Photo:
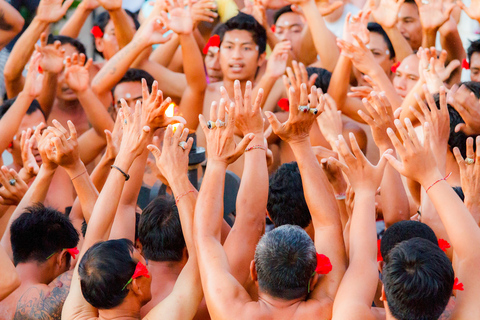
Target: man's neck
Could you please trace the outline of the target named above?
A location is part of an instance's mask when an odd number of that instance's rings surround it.
[[[56,101],[58,109],[65,110],[73,111],[79,108],[82,109],[82,107],[78,99],[73,100],[69,101],[57,98]]]
[[[50,271],[51,267],[46,264],[39,264],[35,262],[29,262],[27,263],[20,263],[16,266],[16,270],[22,282],[22,285],[27,285],[44,284],[48,285],[53,279]]]
[[[273,297],[263,292],[259,289],[258,292],[259,296],[258,300],[266,305],[270,308],[275,309],[287,309],[291,307],[297,308],[297,304],[305,301],[305,297],[301,297],[296,299],[288,300]]]
[[[141,319],[140,311],[141,305],[139,301],[133,297],[129,298],[130,295],[122,301],[124,302],[115,308],[109,309],[105,309],[99,310],[99,319],[104,320],[108,320],[112,319],[119,320]]]
[[[154,277],[152,277],[152,281],[155,281],[157,279],[162,282],[166,280],[165,278],[170,278],[176,279],[182,270],[185,264],[185,261],[161,261],[163,262],[148,260],[148,266],[149,270]],[[160,275],[156,278],[155,275]]]

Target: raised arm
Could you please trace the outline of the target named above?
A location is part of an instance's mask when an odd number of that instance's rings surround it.
[[[266,112],[267,118],[272,126],[273,132],[290,145],[293,151],[299,167],[306,201],[312,217],[312,221],[315,231],[315,246],[318,253],[326,255],[331,261],[333,268],[332,272],[324,276],[315,287],[310,297],[317,300],[321,300],[326,297],[330,299],[329,303],[333,305],[333,300],[346,268],[345,248],[343,243],[342,228],[338,207],[330,184],[311,148],[309,133],[314,122],[323,108],[324,98],[318,90],[313,86],[308,97],[306,84],[302,84],[299,91],[290,86],[289,90],[289,100],[290,104],[288,121],[281,124],[271,112]],[[309,108],[306,112],[302,108]]]
[[[90,15],[99,5],[98,0],[82,0],[76,8],[71,17],[69,18],[60,31],[59,34],[73,38],[77,38],[79,36],[80,32],[86,21]]]
[[[21,282],[14,265],[4,248],[0,244],[0,281],[1,285],[0,286],[0,302],[7,297],[15,290],[20,286]]]
[[[24,25],[24,20],[20,13],[5,0],[0,0],[0,49],[2,49],[19,33],[20,33]]]
[[[450,14],[454,8],[455,4],[451,2],[442,0],[438,0],[426,2],[424,1],[416,0],[415,2],[418,7],[420,21],[422,25],[422,47],[427,48],[434,47],[436,43],[436,35],[438,31],[443,24],[449,20]]]
[[[122,0],[97,0],[102,7],[107,10],[114,25],[115,31],[115,35],[120,49],[126,46],[132,39],[135,33],[135,27],[133,23],[126,12],[122,7]]]

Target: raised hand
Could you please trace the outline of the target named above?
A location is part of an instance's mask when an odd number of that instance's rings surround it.
[[[304,64],[300,62],[299,64],[295,59],[292,63],[293,69],[289,67],[286,70],[288,76],[283,75],[283,82],[287,92],[288,93],[291,86],[294,90],[299,91],[302,84],[306,84],[307,88],[311,88],[314,84],[318,76],[319,75],[315,73],[308,77],[308,73]]]
[[[5,166],[2,166],[0,172],[0,183],[3,185],[0,189],[0,204],[9,206],[14,205],[18,205],[28,189],[28,185],[23,181],[14,169],[9,169]]]
[[[20,143],[21,147],[21,154],[23,165],[22,171],[23,169],[29,178],[35,177],[39,171],[39,166],[33,154],[32,150],[34,143],[33,138],[34,140],[33,131],[31,128],[28,128],[27,131],[22,131]]]
[[[106,10],[109,11],[113,11],[118,10],[122,8],[122,0],[97,0],[102,7]]]
[[[262,25],[266,30],[268,27],[268,23],[266,15],[266,8],[262,2],[262,1],[258,0],[254,0],[253,2],[250,0],[244,0],[245,7],[242,10],[242,12],[246,13],[253,16],[257,21],[260,25]]]
[[[244,97],[242,97],[240,82],[236,79],[234,86],[236,118],[235,125],[241,131],[243,136],[247,135],[249,132],[259,136],[263,136],[264,128],[264,123],[261,111],[261,102],[263,98],[263,89],[259,90],[254,104],[252,104],[252,83],[248,80],[245,90]]]
[[[151,131],[150,126],[142,126],[142,107],[140,101],[137,101],[133,114],[125,99],[121,99],[121,103],[122,107],[117,116],[120,116],[120,119],[123,124],[123,135],[118,154],[123,156],[127,155],[132,162],[137,157],[144,151],[148,141],[148,137]]]
[[[351,34],[357,44],[353,44],[343,40],[337,38],[337,44],[341,50],[341,54],[345,56],[350,59],[355,67],[361,72],[365,74],[369,74],[373,69],[379,67],[373,56],[372,52],[368,49],[366,45],[356,34]]]
[[[354,43],[355,39],[353,38],[353,34],[357,35],[361,39],[363,43],[368,44],[370,40],[370,33],[367,28],[369,18],[371,10],[361,11],[356,15],[352,15],[351,13],[348,13],[345,20],[342,39],[350,43]]]
[[[81,4],[83,5],[86,10],[93,10],[99,7],[100,5],[98,1],[99,0],[82,0]]]
[[[120,117],[116,117],[116,119],[113,130],[111,133],[109,130],[105,130],[107,146],[106,145],[105,157],[108,159],[113,160],[117,157],[121,143],[122,139],[123,132],[123,128],[122,123]]]
[[[50,138],[50,143],[55,147],[47,149],[47,156],[50,161],[68,170],[73,169],[81,162],[78,150],[77,133],[75,127],[71,121],[67,122],[69,128],[69,132],[56,120],[54,118],[53,123],[54,127],[49,127],[45,130],[54,134]]]
[[[73,91],[77,92],[81,92],[87,90],[90,84],[89,69],[94,61],[90,58],[85,64],[86,57],[83,53],[79,55],[75,53],[70,57],[69,55],[66,59],[65,80],[67,84]]]
[[[46,33],[42,33],[40,37],[40,45],[36,44],[35,49],[36,51],[41,53],[40,67],[45,71],[57,74],[63,70],[64,64],[64,56],[65,50],[61,46],[61,41],[56,41],[52,44],[47,45],[47,38]]]
[[[236,117],[235,103],[230,103],[228,109],[228,121],[225,116],[226,100],[222,98],[218,104],[216,101],[212,102],[210,112],[211,119],[207,122],[202,114],[199,115],[200,124],[207,140],[207,147],[209,162],[212,161],[228,165],[234,162],[244,153],[245,149],[249,143],[255,136],[254,134],[250,133],[244,136],[244,137],[237,146],[234,136]]]
[[[167,117],[165,113],[169,106],[172,101],[168,96],[164,101],[162,92],[158,88],[158,82],[154,81],[151,94],[148,91],[148,87],[145,79],[142,79],[142,92],[143,100],[142,123],[147,126],[148,126],[153,130],[165,127],[170,124],[179,123],[186,123],[185,119],[179,116]]]
[[[192,5],[190,0],[188,2],[188,4],[185,8],[179,0],[174,0],[171,2],[167,2],[167,7],[170,15],[168,16],[166,12],[162,12],[162,16],[164,20],[167,27],[168,28],[178,34],[190,34],[193,30],[194,22],[192,18],[191,9]]]
[[[480,103],[473,92],[464,85],[458,88],[458,85],[454,85],[449,92],[447,97],[447,101],[460,115],[465,122],[458,124],[455,128],[455,132],[461,131],[468,136],[473,135],[480,134]]]
[[[59,166],[48,158],[48,153],[53,151],[53,145],[50,140],[50,138],[54,137],[54,133],[52,131],[46,130],[46,126],[44,123],[40,123],[36,128],[34,132],[35,140],[36,138],[38,150],[42,159],[42,168],[49,170],[54,170]]]
[[[337,141],[337,148],[340,155],[340,161],[334,158],[330,158],[330,160],[337,164],[347,176],[350,184],[356,193],[365,190],[376,192],[381,183],[386,163],[385,155],[390,154],[393,150],[387,150],[381,158],[376,166],[373,166],[368,160],[360,149],[353,133],[349,133],[349,137],[351,146],[353,153],[350,151],[344,138],[340,135]]]
[[[336,195],[344,194],[347,188],[347,184],[343,176],[341,168],[332,160],[337,158],[332,156],[332,157],[321,159],[320,163],[324,172],[333,188]]]
[[[189,153],[193,144],[193,137],[188,138],[189,129],[180,124],[174,133],[173,127],[170,125],[165,129],[162,151],[160,151],[158,147],[153,144],[148,145],[148,149],[154,156],[156,161],[156,165],[162,174],[170,184],[178,177],[186,176],[188,172]]]
[[[369,0],[369,6],[372,11],[373,19],[378,23],[384,28],[390,28],[394,27],[397,21],[397,17],[401,6],[405,0],[381,0],[377,7],[375,0]]]
[[[471,19],[476,20],[480,20],[480,1],[478,0],[472,0],[470,3],[470,7],[468,7],[461,1],[456,1],[456,3]]]
[[[342,134],[343,130],[343,125],[341,117],[341,111],[338,111],[335,101],[326,93],[324,96],[325,99],[324,110],[317,119],[320,130],[325,138],[330,144],[330,145],[335,146],[335,142],[338,138],[338,136]]]
[[[162,36],[169,30],[165,27],[166,25],[162,17],[157,16],[146,22],[135,34],[134,39],[136,40],[140,40],[141,42],[145,42],[149,45],[160,44],[169,41],[172,35],[170,33],[167,37]]]
[[[26,78],[25,84],[23,90],[24,93],[33,98],[35,98],[39,96],[41,92],[43,87],[43,83],[44,75],[39,70],[40,64],[41,54],[35,51],[30,61],[28,68],[28,72]]]
[[[296,90],[292,87],[289,88],[289,102],[290,106],[289,111],[289,117],[287,121],[281,124],[272,112],[267,112],[265,113],[274,133],[283,140],[289,143],[294,143],[304,141],[308,139],[311,128],[316,119],[323,110],[325,99],[320,90],[317,90],[315,86],[312,87],[310,96],[307,96],[307,88],[304,83],[300,85],[300,90]]]
[[[195,26],[201,21],[210,22],[214,22],[215,18],[218,18],[218,14],[211,10],[215,10],[217,7],[215,1],[209,0],[200,0],[191,5],[191,14],[193,22]]]
[[[418,7],[420,20],[424,30],[433,30],[437,31],[449,18],[452,11],[455,6],[455,4],[451,2],[443,0],[428,0],[430,1],[415,0]]]
[[[429,49],[418,48],[417,55],[419,59],[419,70],[420,80],[426,83],[429,92],[433,94],[438,92],[439,87],[443,85],[443,81],[440,78],[436,71],[435,64],[436,57],[432,57]]]
[[[291,49],[291,45],[290,41],[282,41],[277,44],[274,49],[272,53],[268,59],[266,68],[265,75],[276,78],[279,77],[285,73],[288,58],[288,54]]]
[[[49,23],[53,23],[58,21],[65,16],[68,9],[72,4],[75,0],[65,0],[67,1],[59,0],[41,0],[38,6],[37,11],[35,18]]]
[[[316,1],[316,4],[319,11],[322,16],[326,16],[332,13],[343,5],[343,1],[328,1],[323,0],[319,1]]]

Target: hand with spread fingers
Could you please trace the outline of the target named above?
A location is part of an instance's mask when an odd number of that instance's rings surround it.
[[[245,88],[245,92],[243,98],[239,80],[234,81],[234,94],[236,117],[235,126],[241,131],[243,136],[247,135],[248,133],[252,133],[261,137],[263,137],[264,129],[264,121],[261,112],[261,103],[263,99],[263,89],[259,90],[254,102],[252,105],[252,83],[248,81]]]
[[[247,146],[255,136],[253,133],[247,133],[237,146],[234,136],[236,117],[236,110],[235,103],[231,102],[228,108],[228,121],[225,116],[225,110],[227,103],[226,99],[221,98],[218,104],[215,100],[211,105],[210,114],[211,118],[207,123],[207,121],[202,114],[199,115],[200,125],[206,137],[209,162],[216,162],[226,166],[236,161],[244,152]]]
[[[67,171],[75,169],[79,164],[83,167],[78,151],[77,133],[75,127],[71,121],[68,121],[69,132],[56,120],[54,118],[53,123],[54,127],[49,127],[45,129],[54,135],[50,138],[50,144],[55,147],[47,149],[47,156],[49,160],[66,169]]]
[[[322,134],[334,149],[335,145],[335,141],[339,138],[337,137],[342,134],[343,130],[343,124],[341,116],[341,111],[337,110],[337,106],[334,100],[326,93],[324,96],[325,99],[324,110],[317,119],[318,125]]]
[[[105,130],[106,140],[107,144],[105,153],[105,157],[110,160],[114,160],[117,157],[121,143],[122,139],[123,131],[123,126],[120,117],[116,117],[114,127],[112,132],[108,131],[110,130]]]
[[[275,78],[279,77],[284,74],[287,66],[288,55],[291,50],[292,46],[290,41],[283,41],[276,44],[276,45],[267,61],[267,66],[265,71],[265,75],[269,77]]]
[[[292,61],[292,65],[293,69],[289,67],[286,70],[288,76],[284,75],[283,77],[283,81],[287,94],[288,94],[290,87],[293,87],[296,91],[300,91],[301,84],[306,84],[307,88],[311,88],[315,84],[318,74],[315,73],[308,77],[308,73],[304,64],[300,62],[299,64],[297,61]]]
[[[28,68],[28,72],[26,78],[24,87],[22,92],[26,93],[30,97],[33,99],[37,98],[40,94],[42,92],[44,75],[40,71],[40,66],[41,54],[35,51],[30,60]]]
[[[14,169],[9,169],[5,166],[2,166],[0,170],[0,182],[2,186],[0,189],[0,205],[13,206],[18,205],[28,189],[28,185],[24,181],[17,173]]]
[[[142,79],[142,94],[143,98],[142,113],[142,123],[147,126],[154,130],[168,126],[169,124],[180,123],[186,124],[185,119],[179,116],[167,117],[165,113],[172,101],[168,96],[164,101],[162,91],[158,90],[158,82],[155,80],[152,86],[152,91],[153,92],[149,93],[147,84],[145,79]]]
[[[22,169],[20,170],[19,175],[22,176],[25,181],[29,181],[29,180],[37,175],[39,171],[39,165],[36,160],[32,150],[34,146],[35,141],[34,140],[33,131],[30,127],[27,130],[22,132],[20,143],[21,147],[21,154],[23,165]]]
[[[134,38],[132,42],[136,40],[138,41],[143,45],[150,46],[148,45],[160,44],[169,41],[173,34],[166,36],[163,35],[170,29],[166,28],[166,23],[161,15],[156,17],[153,17],[149,20],[145,22],[139,30],[135,33]]]
[[[167,1],[167,6],[169,13],[169,15],[164,11],[161,13],[167,28],[178,34],[189,34],[193,32],[194,23],[191,12],[192,5],[192,1],[188,0],[188,3],[185,7],[182,0],[173,0],[171,1]]]
[[[58,166],[55,162],[51,161],[48,154],[53,152],[54,145],[49,140],[55,136],[53,132],[49,130],[46,130],[46,126],[44,123],[40,123],[36,128],[34,132],[35,140],[36,138],[38,150],[42,159],[42,168],[50,171],[54,171]]]
[[[437,31],[449,18],[452,11],[455,6],[455,4],[449,1],[443,0],[428,0],[430,1],[415,0],[416,5],[417,3],[419,14],[420,20],[423,29],[428,31],[432,30]]]
[[[86,56],[83,54],[79,54],[75,53],[70,57],[69,55],[66,59],[65,77],[65,81],[69,87],[71,89],[76,92],[82,92],[88,89],[90,85],[89,69],[94,61],[90,58],[85,64]]]
[[[290,105],[289,112],[289,117],[287,121],[282,124],[271,111],[265,113],[274,133],[283,140],[289,143],[294,143],[304,141],[309,139],[309,134],[312,127],[317,118],[323,110],[325,103],[325,99],[320,89],[317,90],[315,86],[312,87],[310,96],[307,95],[307,88],[304,83],[300,85],[300,90],[296,90],[292,87],[289,88],[289,101]]]
[[[63,70],[64,64],[64,58],[65,50],[61,46],[61,42],[57,40],[52,44],[47,44],[47,37],[46,33],[42,33],[40,37],[40,45],[36,44],[34,49],[41,54],[40,66],[42,70],[48,72],[58,74]]]
[[[480,102],[475,95],[467,86],[463,85],[459,87],[455,84],[451,89],[447,96],[447,100],[448,104],[452,106],[460,115],[465,122],[458,124],[455,128],[455,132],[459,132],[461,131],[468,136],[473,135],[480,134]]]
[[[367,27],[371,10],[367,10],[365,11],[361,11],[355,15],[348,13],[345,20],[342,39],[348,42],[353,44],[355,41],[353,34],[357,35],[361,39],[363,43],[368,44],[370,40],[370,33]]]
[[[53,23],[58,21],[65,16],[68,9],[72,4],[75,0],[65,0],[67,1],[59,0],[41,0],[38,6],[35,18],[49,23]]]
[[[165,130],[162,151],[158,147],[153,144],[148,145],[148,149],[154,156],[156,161],[156,165],[162,174],[170,184],[177,178],[182,177],[187,175],[188,171],[189,153],[193,144],[193,137],[188,138],[189,129],[180,124],[174,132],[173,128],[170,124]]]
[[[351,34],[356,43],[351,43],[347,41],[341,39],[337,39],[337,44],[341,50],[341,54],[345,56],[350,59],[355,67],[361,72],[365,74],[369,74],[380,68],[373,55],[373,54],[367,46],[357,34]]]
[[[459,0],[455,2],[471,19],[475,20],[480,21],[480,1],[478,0],[472,0],[470,3],[470,7],[468,7],[460,0]]]
[[[215,1],[209,0],[201,0],[192,4],[191,9],[191,13],[193,21],[195,26],[202,21],[208,22],[212,23],[218,16],[218,15],[215,11],[217,8]]]
[[[374,0],[369,0],[369,7],[372,11],[372,15],[375,21],[379,24],[384,28],[392,28],[396,25],[398,13],[402,4],[403,4],[405,0],[382,0],[378,3]]]

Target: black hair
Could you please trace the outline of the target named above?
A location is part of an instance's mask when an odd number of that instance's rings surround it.
[[[274,13],[273,20],[273,21],[275,25],[280,16],[286,13],[293,12],[293,11],[290,4],[281,8]]]
[[[327,70],[322,68],[312,67],[308,67],[306,68],[307,72],[309,78],[311,75],[316,73],[318,76],[314,83],[317,88],[321,88],[324,93],[327,93],[332,74],[331,72]]]
[[[0,107],[0,118],[2,118],[7,112],[14,103],[16,101],[17,97],[10,99],[4,101],[2,105]],[[27,116],[33,113],[38,110],[42,113],[45,118],[45,115],[38,101],[39,100],[34,99],[30,105],[26,112]]]
[[[473,54],[477,52],[480,53],[480,39],[478,40],[472,41],[470,45],[467,50],[467,55],[469,63],[471,63],[471,58]]]
[[[379,34],[383,37],[389,51],[390,60],[391,59],[395,58],[395,53],[394,48],[388,36],[380,24],[373,22],[369,22],[367,26],[367,29],[371,32]]]
[[[140,215],[137,211],[135,214],[136,225],[135,226],[135,240],[139,239],[138,238],[138,229],[141,213]],[[85,220],[82,221],[81,232],[82,236],[85,238],[86,233],[87,229],[87,225],[88,226]]]
[[[181,226],[178,210],[172,197],[168,196],[159,196],[152,201],[143,211],[140,219],[139,228],[139,240],[142,245],[142,253],[146,259],[154,261],[181,261],[183,257],[183,252],[186,246]]]
[[[149,91],[151,91],[153,83],[156,80],[147,71],[140,69],[129,68],[125,74],[113,88],[112,90],[112,94],[113,94],[117,86],[122,83],[129,82],[137,82],[141,84],[143,78],[144,80],[145,78]]]
[[[398,244],[402,242],[416,237],[428,240],[434,244],[438,244],[437,238],[433,230],[426,224],[421,222],[408,220],[404,220],[395,223],[391,226],[385,230],[381,242],[380,249],[382,256],[384,260],[388,259],[388,255],[393,248]]]
[[[284,163],[269,179],[269,192],[267,206],[267,210],[272,221],[276,227],[288,224],[300,226],[301,228],[305,228],[311,223],[311,216],[305,198],[302,184],[302,180],[297,162]]]
[[[263,235],[257,246],[254,259],[258,278],[259,289],[273,297],[288,300],[296,299],[305,296],[308,292],[308,286],[316,267],[317,260],[315,247],[313,242],[306,232],[301,227],[290,225],[283,225]]]
[[[259,55],[265,52],[266,48],[267,41],[267,37],[265,28],[261,25],[258,22],[253,16],[246,14],[240,11],[237,15],[231,18],[225,22],[225,28],[221,29],[219,33],[220,38],[222,43],[226,32],[237,30],[245,30],[249,32],[252,36],[253,40],[259,49]]]
[[[451,296],[454,282],[454,273],[451,262],[441,249],[430,241],[420,238],[414,238],[401,242],[390,251],[388,258],[383,269],[382,277],[388,306],[393,317],[398,320],[408,320],[412,319],[425,320],[435,320],[439,318],[445,309]]]
[[[105,34],[105,29],[110,20],[110,16],[108,12],[109,11],[104,11],[96,16],[95,21],[94,19],[93,25],[99,27],[103,34],[104,32]],[[140,24],[135,14],[128,10],[124,9],[127,14],[127,15],[131,17],[134,23],[136,30],[138,30],[140,26]],[[103,59],[103,53],[98,51],[95,47],[95,52],[101,56]]]
[[[120,305],[129,292],[128,287],[123,289],[134,273],[138,261],[133,258],[134,245],[129,239],[117,239],[97,243],[88,249],[82,258],[80,262],[78,270],[82,293],[85,300],[97,309],[110,309]]]
[[[455,186],[451,188],[453,188],[453,189],[463,202],[465,200],[465,196],[463,190],[461,186]]]
[[[69,44],[75,48],[78,52],[78,54],[83,54],[88,58],[85,46],[84,47],[83,43],[76,39],[67,36],[61,35],[54,35],[50,34],[47,40],[47,44],[52,44],[56,41],[60,41],[62,45]]]
[[[64,249],[73,248],[77,246],[79,239],[79,235],[68,217],[53,208],[45,207],[42,203],[37,203],[32,206],[25,208],[24,212],[13,222],[10,228],[13,257],[13,261],[15,265],[32,261],[42,263],[46,262],[49,256]],[[69,263],[70,256],[67,254],[67,263]]]

